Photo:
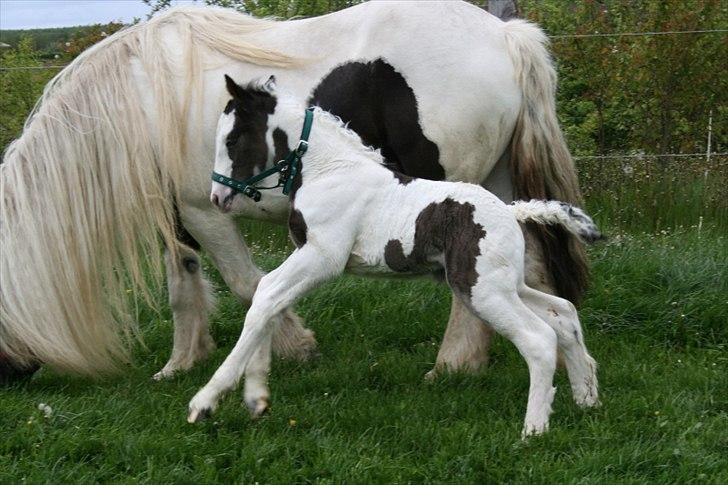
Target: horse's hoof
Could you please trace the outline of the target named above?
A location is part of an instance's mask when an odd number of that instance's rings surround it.
[[[169,371],[164,369],[152,375],[152,379],[157,382],[169,379],[173,377],[174,375],[174,371]]]
[[[269,413],[270,407],[269,402],[267,398],[261,398],[252,400],[245,403],[250,413],[251,419],[257,419]]]
[[[424,378],[425,382],[430,383],[434,382],[437,377],[438,377],[439,373],[438,369],[436,367],[428,371],[424,376]]]

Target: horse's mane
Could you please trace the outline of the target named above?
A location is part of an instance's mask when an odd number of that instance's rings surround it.
[[[296,59],[254,43],[250,37],[277,24],[273,21],[256,19],[227,9],[178,7],[120,31],[84,52],[50,81],[25,124],[22,135],[6,149],[0,172],[0,351],[21,364],[36,359],[62,370],[93,375],[114,367],[114,363],[128,358],[127,336],[135,331],[127,288],[151,299],[151,289],[161,274],[159,235],[173,254],[176,248],[174,204],[179,181],[184,172],[188,116],[193,98],[201,103],[202,53],[210,50],[235,61],[282,67],[296,64]],[[179,93],[174,80],[184,75],[186,90]],[[152,127],[144,108],[156,115]],[[169,60],[182,57],[183,69]],[[139,83],[148,84],[150,89],[140,92]],[[169,46],[169,33],[178,42]]]

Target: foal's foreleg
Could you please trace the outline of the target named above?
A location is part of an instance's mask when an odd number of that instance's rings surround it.
[[[332,276],[341,272],[344,268],[332,268],[330,259],[322,255],[309,245],[297,250],[278,268],[261,279],[246,318],[243,331],[233,350],[218,369],[206,386],[199,391],[190,402],[188,421],[195,422],[214,411],[221,395],[236,386],[254,355],[271,335],[275,321],[275,317],[316,285]]]
[[[206,210],[191,207],[182,209],[182,216],[186,226],[190,232],[210,255],[224,280],[228,286],[244,305],[249,305],[260,279],[264,274],[255,264],[234,220],[211,207]],[[272,342],[273,349],[278,356],[300,360],[306,360],[316,352],[316,343],[313,332],[303,326],[303,320],[291,309],[286,309],[281,313],[280,323],[274,331]]]

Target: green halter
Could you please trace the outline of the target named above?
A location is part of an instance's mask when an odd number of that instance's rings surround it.
[[[298,146],[287,155],[285,159],[279,161],[272,167],[256,175],[241,181],[228,177],[213,171],[211,179],[251,198],[256,202],[260,201],[261,197],[261,190],[274,189],[282,186],[284,195],[289,195],[294,179],[298,172],[298,166],[301,159],[308,149],[308,141],[313,121],[313,112],[314,108],[308,108],[305,112],[304,124]],[[255,184],[263,180],[272,174],[280,172],[278,184],[273,187],[256,187]]]

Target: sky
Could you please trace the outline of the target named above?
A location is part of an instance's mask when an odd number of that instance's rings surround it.
[[[0,0],[0,29],[21,29],[85,25],[115,21],[130,22],[136,17],[145,19],[151,8],[139,0]],[[189,0],[177,0],[177,3],[190,3]]]

